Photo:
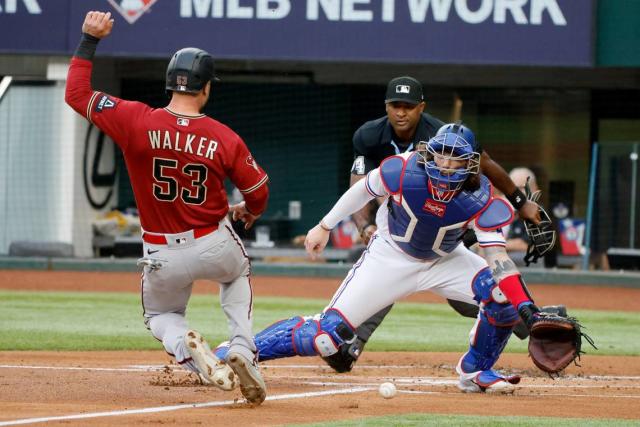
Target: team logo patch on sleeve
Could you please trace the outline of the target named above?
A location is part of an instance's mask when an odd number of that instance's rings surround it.
[[[352,166],[351,173],[355,175],[364,175],[365,173],[365,163],[364,156],[357,156],[354,161]]]
[[[107,109],[115,107],[116,103],[114,99],[106,95],[103,95],[100,99],[95,108],[96,113],[97,112],[101,112],[104,110],[102,109]]]
[[[446,209],[446,205],[441,203],[435,202],[434,200],[428,199],[427,199],[423,207],[423,210],[441,218],[445,215]]]
[[[256,162],[252,156],[248,156],[246,160],[246,164],[252,167],[257,171],[255,172],[260,172],[258,166]]]

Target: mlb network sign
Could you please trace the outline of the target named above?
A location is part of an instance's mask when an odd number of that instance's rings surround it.
[[[0,0],[0,52],[71,53],[75,47],[81,23],[88,10],[111,11],[116,19],[115,31],[100,45],[99,54],[141,57],[169,57],[173,51],[185,46],[196,46],[208,50],[217,58],[261,60],[345,61],[415,63],[540,65],[545,66],[592,66],[594,0],[65,0]],[[32,31],[33,28],[54,28],[45,32]]]

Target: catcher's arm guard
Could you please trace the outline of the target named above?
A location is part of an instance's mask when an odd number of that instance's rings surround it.
[[[529,177],[525,185],[525,192],[527,199],[537,204],[541,219],[540,224],[535,224],[528,220],[524,219],[525,230],[529,238],[529,244],[524,259],[527,267],[532,263],[536,263],[538,259],[555,247],[556,237],[556,232],[553,224],[549,216],[542,206],[538,203],[541,196],[541,190],[532,193],[529,184]]]
[[[565,306],[552,306],[546,311],[542,311],[532,304],[520,306],[519,314],[530,330],[530,336],[528,350],[533,362],[537,367],[551,376],[557,375],[572,362],[579,366],[580,355],[585,353],[582,349],[582,337],[596,350],[597,348],[592,339],[581,330],[582,326],[576,318],[567,316]]]

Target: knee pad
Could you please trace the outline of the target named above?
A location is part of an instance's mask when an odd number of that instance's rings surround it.
[[[488,267],[487,267],[476,274],[472,281],[472,290],[474,294],[474,299],[479,303],[487,303],[491,301],[494,301],[498,303],[504,303],[509,302],[499,288],[498,285]]]
[[[298,355],[305,356],[319,355],[323,357],[327,357],[337,353],[339,348],[342,344],[352,342],[355,338],[355,330],[342,315],[340,312],[334,309],[330,309],[318,316],[307,320],[302,324],[295,327],[293,333],[293,339],[294,349]]]

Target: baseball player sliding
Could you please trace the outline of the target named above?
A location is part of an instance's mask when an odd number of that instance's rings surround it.
[[[341,220],[360,209],[375,197],[384,197],[385,201],[377,211],[376,221],[377,229],[364,253],[348,274],[322,314],[311,317],[295,317],[277,322],[254,336],[261,360],[293,356],[331,356],[356,339],[355,330],[381,308],[414,293],[427,290],[449,299],[479,305],[480,310],[470,334],[470,346],[457,365],[460,390],[468,392],[512,393],[520,378],[516,376],[505,376],[492,369],[508,341],[513,327],[522,317],[527,325],[538,312],[514,264],[505,251],[505,240],[500,228],[512,221],[514,212],[508,203],[492,196],[492,188],[488,179],[479,173],[480,154],[473,150],[475,136],[467,127],[451,123],[426,143],[421,143],[415,152],[402,153],[388,158],[349,189],[338,201],[331,210],[307,235],[305,246],[310,256],[315,257],[325,248],[332,228]],[[467,228],[474,229],[488,261],[468,250],[460,240]],[[219,355],[224,355],[226,349],[223,345],[216,350]]]
[[[242,394],[251,404],[258,405],[266,398],[266,388],[256,363],[256,349],[252,336],[252,295],[249,260],[242,243],[226,218],[229,210],[249,228],[266,207],[268,196],[267,175],[257,164],[242,139],[227,126],[200,113],[210,96],[212,81],[216,80],[212,56],[200,49],[185,47],[174,54],[167,69],[166,88],[172,97],[167,107],[156,110],[143,103],[128,101],[91,89],[92,59],[99,41],[110,34],[113,24],[110,13],[88,12],[82,26],[82,38],[69,67],[65,99],[72,108],[111,137],[123,152],[140,215],[143,245],[142,302],[146,326],[176,361],[189,370],[198,373],[204,382],[226,390],[232,390],[239,379]],[[225,361],[217,359],[200,333],[189,328],[184,315],[195,279],[207,279],[219,282],[221,305],[228,320],[231,342]],[[229,207],[223,182],[227,176],[242,193],[245,199],[242,203]]]

